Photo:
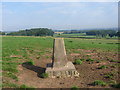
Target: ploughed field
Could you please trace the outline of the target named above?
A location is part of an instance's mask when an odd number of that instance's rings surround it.
[[[119,87],[118,81],[118,77],[119,71],[118,73],[118,68],[120,65],[120,61],[118,61],[118,46],[119,44],[117,39],[91,39],[65,38],[64,40],[67,53],[68,60],[73,62],[77,70],[80,74],[79,78],[76,77],[72,78],[43,78],[41,77],[42,73],[44,73],[46,66],[46,64],[50,63],[52,60],[53,41],[53,37],[21,37],[13,36],[15,37],[9,36],[4,36],[2,39],[2,65],[3,87],[6,88],[12,87],[13,88],[65,88],[77,87],[82,88],[108,88],[106,87],[114,88]]]

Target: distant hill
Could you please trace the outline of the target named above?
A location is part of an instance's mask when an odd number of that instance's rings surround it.
[[[31,28],[33,29],[19,30],[21,31],[11,32],[7,32],[7,35],[18,36],[53,36],[54,32],[50,29],[46,28]]]
[[[113,30],[118,31],[118,28],[95,28],[91,29],[70,29],[58,30],[52,30],[55,32],[59,32],[72,31],[84,31],[97,30]]]

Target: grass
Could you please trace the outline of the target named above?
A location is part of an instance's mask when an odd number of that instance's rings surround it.
[[[23,89],[34,90],[35,90],[35,88],[27,86],[24,84],[22,85],[20,85],[19,88],[23,90]]]
[[[82,59],[79,60],[84,61],[86,60],[82,58]]]
[[[73,53],[80,53],[80,51],[74,50]]]
[[[13,36],[15,37],[10,36],[6,36],[2,38],[2,52],[3,50],[2,55],[2,70],[6,72],[3,76],[4,77],[10,77],[12,79],[17,80],[16,73],[18,72],[17,67],[18,65],[23,63],[24,62],[28,62],[28,64],[33,65],[34,60],[31,60],[30,55],[31,53],[31,56],[35,56],[34,55],[42,57],[41,56],[41,55],[39,55],[39,52],[43,54],[42,55],[46,52],[43,52],[48,48],[52,48],[53,44],[53,39],[50,37],[19,37]],[[5,86],[7,87],[8,84],[8,87],[12,87],[11,86],[15,87],[15,85],[7,82],[4,82]],[[35,52],[35,50],[40,51],[38,52]]]
[[[16,80],[17,82],[18,80],[17,76],[13,73],[9,72],[6,73],[3,73],[3,77],[5,75],[7,77],[9,77]]]
[[[95,49],[99,50],[110,51],[114,52],[115,50],[118,51],[118,45],[116,44],[107,44],[107,42],[111,42],[116,43],[118,42],[117,38],[116,40],[108,39],[110,40],[104,39],[73,39],[69,38],[71,39],[67,38],[65,40],[65,45],[67,49],[82,49],[91,50]],[[72,43],[68,41],[71,41],[69,40],[74,41]],[[98,43],[101,42],[101,44]]]
[[[107,73],[103,76],[106,78],[113,79],[114,77],[114,73],[113,73],[109,72],[111,73]]]
[[[41,78],[47,78],[48,77],[48,73],[42,73],[41,76]]]
[[[111,80],[107,83],[111,86],[111,85],[115,85],[116,83],[116,81],[115,80]]]
[[[90,59],[86,59],[86,61],[93,62],[95,60],[88,58]]]
[[[40,56],[37,56],[36,59],[40,59]]]
[[[113,67],[111,68],[115,68],[120,66],[120,63],[115,63],[109,66]]]
[[[97,68],[100,69],[104,69],[109,68],[107,66],[103,65]]]
[[[97,85],[104,86],[108,85],[103,81],[99,80],[96,80],[91,84],[95,86]]]
[[[13,62],[15,63],[11,63],[9,60],[9,62],[3,61],[2,64],[3,65],[2,68],[4,71],[8,71],[13,73],[17,73],[19,71],[15,68],[17,68],[17,63]]]
[[[13,83],[4,83],[3,82],[2,87],[11,88],[18,88],[19,86],[17,84]]]
[[[120,83],[116,83],[118,84],[113,84],[112,87],[116,88],[120,88]]]
[[[23,85],[20,86],[20,88],[28,88],[28,86],[27,86],[23,84]]]
[[[71,90],[79,90],[79,87],[77,86],[73,86],[72,85]]]
[[[110,62],[117,62],[119,60],[110,60]]]
[[[34,62],[33,61],[29,61],[25,63],[29,65],[34,65]]]
[[[100,60],[96,60],[96,63],[100,63],[101,61]]]
[[[5,73],[6,72],[3,76],[4,77],[9,77],[14,80],[17,80],[17,76],[16,75],[19,71],[17,69],[18,65],[24,63],[22,62],[27,62],[31,65],[34,65],[34,59],[30,57],[32,56],[33,57],[34,55],[35,59],[41,59],[46,53],[48,54],[52,53],[48,50],[53,48],[53,38],[51,37],[32,37],[14,36],[3,36],[2,39],[2,69]],[[112,52],[118,51],[118,44],[115,44],[119,42],[118,41],[117,39],[83,39],[70,38],[66,38],[64,39],[65,43],[66,51],[69,51],[69,53],[74,53],[72,52],[78,53],[82,53],[81,51],[77,51],[77,49],[94,50],[99,50],[103,51]],[[10,83],[4,82],[7,88],[7,83],[9,87],[10,86],[16,87],[16,85]],[[77,61],[79,62],[81,65],[84,60],[81,59]],[[45,58],[51,58],[47,56],[46,56]],[[114,43],[112,44],[107,44],[109,43]],[[85,36],[87,37],[89,38],[89,36]],[[74,34],[73,37],[75,37]],[[83,37],[85,37],[84,36],[80,36]],[[73,50],[74,49],[76,50]]]
[[[78,64],[78,65],[83,63],[81,59],[77,59],[72,63],[74,64]]]
[[[35,90],[35,88],[24,85],[26,84],[20,85],[20,86],[14,83],[3,83],[2,85],[3,89],[4,87],[9,88],[17,88],[19,90],[23,89],[22,90],[24,89]]]

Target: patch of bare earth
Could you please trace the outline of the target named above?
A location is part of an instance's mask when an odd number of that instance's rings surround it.
[[[39,76],[45,71],[46,65],[46,64],[51,63],[52,60],[50,58],[46,59],[46,58],[39,59],[35,59],[35,56],[33,60],[35,63],[35,65],[28,65],[24,63],[23,64],[18,66],[19,74],[18,72],[18,77],[19,81],[17,83],[20,85],[24,84],[35,88],[71,88],[73,86],[77,86],[81,88],[101,88],[110,87],[108,86],[103,87],[99,86],[93,86],[90,84],[96,80],[110,81],[106,79],[103,76],[104,73],[110,72],[118,69],[115,68],[113,69],[109,68],[103,69],[98,69],[98,67],[102,65],[106,65],[108,66],[112,63],[108,61],[104,61],[99,63],[93,62],[95,63],[89,63],[84,61],[83,64],[79,65],[75,65],[75,66],[77,70],[80,74],[80,77],[78,78],[48,78],[44,79]],[[79,54],[81,53],[75,54],[73,53],[69,55],[68,56],[69,61],[74,61],[75,58],[83,58],[84,55]],[[92,54],[90,50],[88,51],[87,50],[87,54],[89,52],[91,56],[92,55],[98,55],[97,51]],[[103,57],[101,53],[100,53],[99,57]],[[49,55],[50,56],[53,54]],[[83,49],[82,51],[84,51]],[[105,59],[105,56],[104,57]]]
[[[81,54],[76,53],[72,53],[71,56],[79,56]]]

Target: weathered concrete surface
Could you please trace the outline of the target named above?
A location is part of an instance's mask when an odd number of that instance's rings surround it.
[[[64,42],[63,38],[55,38],[54,41],[53,56],[53,67],[60,67],[60,68],[66,65],[68,60],[67,61],[67,57],[65,49]]]
[[[53,55],[53,60],[51,64],[47,64],[47,67],[45,72],[48,73],[49,77],[55,78],[56,77],[72,77],[76,76],[79,77],[79,74],[76,70],[72,62],[68,62],[66,53],[65,49],[64,42],[63,38],[55,38],[54,42]]]
[[[75,77],[73,76],[79,77],[79,74],[76,70],[73,64],[71,63],[73,62],[67,62],[66,66],[57,68],[56,67],[54,68],[49,67],[46,69],[46,73],[48,73],[49,77],[55,78],[56,77],[60,77],[58,78],[63,77]]]

